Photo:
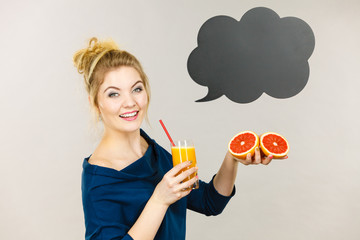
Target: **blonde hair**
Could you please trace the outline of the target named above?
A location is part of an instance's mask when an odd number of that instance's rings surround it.
[[[113,40],[99,41],[95,36],[89,40],[88,47],[80,50],[75,53],[73,57],[73,62],[79,73],[83,75],[86,90],[90,97],[91,106],[96,109],[97,119],[100,115],[97,95],[100,87],[104,80],[105,74],[110,71],[123,66],[133,67],[139,74],[143,82],[145,90],[147,94],[148,102],[148,106],[150,99],[150,89],[148,79],[140,63],[135,56],[124,50],[120,50],[117,44]]]

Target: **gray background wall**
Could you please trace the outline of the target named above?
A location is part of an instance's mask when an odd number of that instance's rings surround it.
[[[151,81],[152,96],[150,115],[151,126],[144,124],[144,129],[164,147],[168,147],[168,141],[157,120],[163,119],[174,138],[191,138],[195,140],[201,178],[207,181],[216,173],[226,151],[228,140],[238,131],[250,129],[260,134],[267,131],[275,131],[285,135],[292,146],[287,161],[274,161],[268,166],[240,166],[236,183],[237,193],[221,216],[207,217],[192,212],[188,212],[187,239],[243,239],[260,240],[267,239],[318,240],[359,239],[360,210],[359,109],[360,2],[356,0],[286,1],[282,0],[260,1],[247,0],[239,1],[164,1],[68,1],[10,1],[0,0],[0,68],[1,84],[0,107],[1,111],[0,138],[0,239],[83,239],[84,229],[80,187],[80,179],[82,158],[91,154],[98,140],[98,132],[92,125],[86,94],[80,77],[72,65],[72,54],[86,44],[86,40],[93,36],[102,38],[112,37],[123,48],[131,52],[140,59]],[[227,15],[239,20],[247,10],[261,6],[271,8],[282,17],[295,16],[307,22],[314,32],[316,40],[315,49],[310,59],[310,75],[308,83],[302,92],[290,99],[275,99],[264,94],[257,100],[248,104],[237,104],[224,97],[211,102],[194,103],[207,94],[207,89],[192,81],[186,69],[187,58],[196,45],[198,30],[207,19],[217,15]]]

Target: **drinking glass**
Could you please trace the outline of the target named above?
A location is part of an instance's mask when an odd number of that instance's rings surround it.
[[[179,172],[180,175],[180,173],[189,169],[197,166],[195,151],[195,147],[192,140],[176,140],[178,141],[174,141],[175,146],[171,146],[172,158],[173,162],[173,166],[175,166],[183,162],[190,161],[192,162],[190,166],[183,169]],[[188,188],[197,189],[199,188],[199,181],[197,178],[197,181],[191,186]],[[197,172],[195,172],[185,179],[182,181],[185,182],[191,179],[196,176],[197,176]]]

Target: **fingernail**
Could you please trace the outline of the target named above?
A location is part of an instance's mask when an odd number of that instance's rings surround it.
[[[256,150],[259,150],[259,147],[256,147]]]
[[[288,157],[289,156],[285,156],[284,159],[287,159]]]
[[[193,161],[189,161],[189,164],[192,164]]]
[[[273,155],[269,155],[269,159],[272,159],[273,157]]]

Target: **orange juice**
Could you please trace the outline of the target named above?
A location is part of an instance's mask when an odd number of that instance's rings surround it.
[[[183,162],[190,161],[192,161],[191,165],[189,167],[182,169],[180,173],[189,169],[196,166],[196,162],[195,147],[191,146],[187,147],[180,147],[176,146],[171,148],[172,153],[173,165],[174,166],[175,166]],[[184,182],[189,180],[197,175],[197,173],[194,173],[184,180]],[[198,188],[198,184],[197,183],[197,187],[194,188]]]

